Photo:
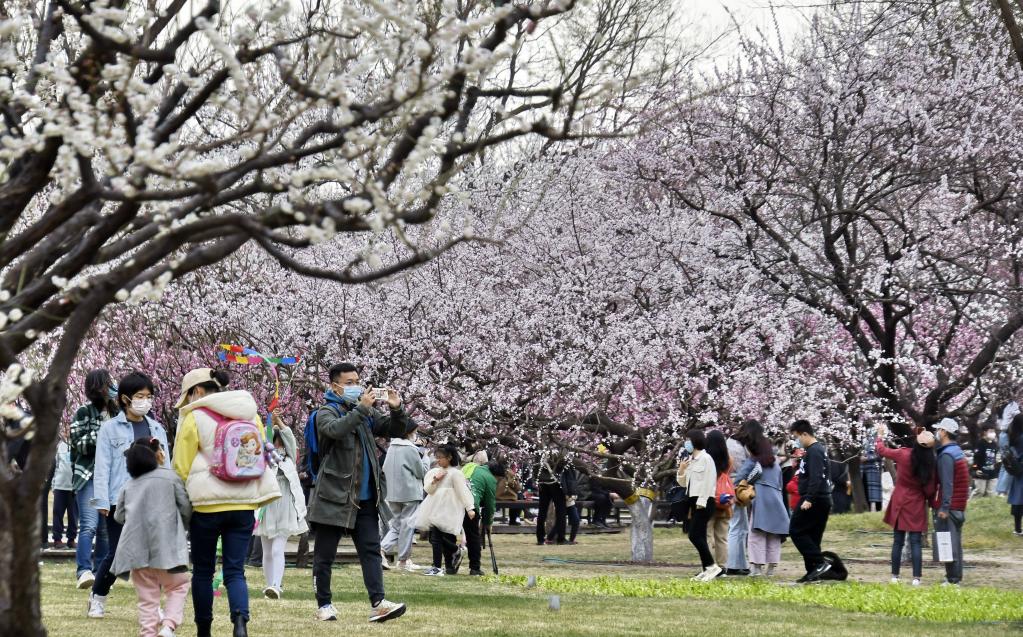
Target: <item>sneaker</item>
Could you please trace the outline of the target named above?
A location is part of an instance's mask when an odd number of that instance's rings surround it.
[[[769,564],[764,572],[764,576],[767,577],[773,577],[776,566],[775,564]]]
[[[959,582],[951,582],[947,580],[946,580],[942,582],[941,586],[944,587],[958,587],[960,586]]]
[[[176,637],[175,630],[168,625],[163,625],[157,636],[158,637]]]
[[[704,578],[699,581],[704,581],[709,582],[721,575],[724,570],[719,566],[715,564],[705,569],[703,574]]]
[[[445,572],[441,569],[436,567],[432,567],[422,572],[423,575],[430,576],[444,576]]]
[[[77,545],[75,540],[69,540],[66,545],[68,549],[76,549]]]
[[[65,548],[65,544],[61,541],[54,541],[55,542],[51,543],[51,549],[61,550]]]
[[[410,572],[416,572],[422,570],[422,567],[414,563],[410,560],[407,560],[399,563],[399,569],[403,571]]]
[[[370,622],[382,623],[400,617],[406,612],[407,608],[405,604],[401,603],[396,603],[390,602],[385,599],[380,601],[378,604],[372,607],[369,619]]]
[[[270,586],[263,589],[263,594],[266,599],[281,599],[281,592],[278,588]]]
[[[96,619],[103,618],[105,609],[106,596],[101,596],[90,593],[87,617]]]
[[[381,550],[382,566],[384,570],[391,570],[392,566],[383,550]]]
[[[446,575],[450,575],[452,576],[457,575],[459,570],[457,566],[452,568],[446,568],[445,571]]]
[[[1013,535],[1019,537],[1023,537],[1023,531],[1015,531],[1014,530]]]
[[[484,574],[481,570],[477,569],[472,569],[468,572],[470,576],[483,576]]]
[[[921,584],[921,579],[917,578],[914,578],[912,581],[912,586],[920,586]]]
[[[892,576],[890,582],[892,584],[899,584],[900,580],[898,576]]]
[[[90,571],[85,571],[77,578],[77,589],[82,590],[86,589],[91,588],[95,580],[94,574]]]
[[[826,561],[822,563],[815,569],[804,577],[800,583],[817,583],[821,581],[824,574],[831,570],[832,566],[830,562]]]
[[[454,556],[452,560],[451,570],[458,572],[457,571],[463,559],[464,553],[464,547],[459,547]]]
[[[316,614],[319,621],[337,621],[337,612],[332,604],[330,604],[319,607]]]

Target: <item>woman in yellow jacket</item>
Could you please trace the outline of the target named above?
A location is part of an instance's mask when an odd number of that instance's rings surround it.
[[[226,372],[202,368],[190,371],[183,380],[181,393],[177,406],[180,415],[174,450],[173,468],[183,480],[194,509],[189,528],[193,569],[192,596],[198,637],[210,637],[213,618],[213,580],[216,567],[216,552],[218,540],[222,543],[224,582],[227,590],[234,637],[246,637],[249,614],[248,592],[244,569],[246,555],[255,522],[255,510],[281,496],[274,471],[266,471],[258,478],[240,482],[228,482],[216,477],[210,470],[210,459],[214,457],[217,420],[205,410],[211,411],[226,419],[250,421],[256,424],[262,436],[263,429],[255,400],[247,391],[226,391],[230,380]],[[258,442],[261,454],[265,440],[261,438]]]

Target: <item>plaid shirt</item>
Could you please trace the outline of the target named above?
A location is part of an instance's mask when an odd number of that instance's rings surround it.
[[[70,438],[71,456],[73,467],[72,489],[76,492],[92,479],[95,465],[95,460],[97,436],[102,423],[110,417],[90,403],[79,408],[71,425]]]

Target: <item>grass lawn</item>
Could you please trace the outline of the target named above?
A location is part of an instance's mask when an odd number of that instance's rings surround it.
[[[519,577],[478,580],[465,576],[433,578],[391,572],[385,575],[389,599],[407,602],[410,609],[405,618],[380,626],[367,626],[368,605],[357,565],[335,568],[333,589],[341,621],[324,624],[315,621],[309,570],[287,569],[284,600],[272,601],[261,599],[262,575],[258,569],[249,569],[253,636],[326,636],[357,630],[379,634],[494,635],[779,635],[794,636],[898,634],[905,637],[938,635],[1003,636],[1018,631],[1021,626],[998,622],[937,622],[898,616],[919,604],[958,607],[995,597],[1003,608],[1023,608],[1023,586],[1017,562],[1023,540],[1012,536],[1005,500],[971,503],[965,530],[967,562],[978,560],[977,566],[966,570],[966,591],[931,588],[886,592],[887,565],[882,562],[891,546],[878,513],[833,517],[824,543],[856,561],[849,566],[856,584],[810,587],[805,595],[787,585],[799,575],[798,555],[788,542],[783,547],[783,565],[775,584],[750,583],[740,580],[714,582],[695,590],[683,579],[696,572],[696,553],[677,529],[658,529],[654,556],[663,566],[604,565],[585,562],[593,560],[615,561],[628,559],[628,535],[581,536],[579,546],[539,547],[530,535],[495,536],[501,574]],[[51,634],[63,637],[136,634],[135,596],[129,585],[119,582],[112,592],[104,621],[84,618],[87,592],[74,589],[71,563],[47,563],[43,569],[44,620]],[[214,634],[227,634],[226,598],[218,598]],[[838,610],[860,596],[871,601],[873,613]],[[413,557],[418,563],[428,563],[429,545],[421,541]],[[190,604],[179,636],[194,635]],[[524,588],[521,576],[540,575],[540,588]],[[548,611],[548,596],[553,593],[561,595],[561,611]],[[940,582],[940,569],[927,568],[924,577],[927,584]]]

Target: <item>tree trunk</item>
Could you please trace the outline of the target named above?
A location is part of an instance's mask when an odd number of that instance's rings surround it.
[[[643,496],[638,496],[635,501],[628,505],[632,520],[630,528],[631,548],[631,560],[635,562],[653,562],[653,531],[654,505],[652,500]]]
[[[7,637],[37,637],[47,635],[41,619],[40,596],[40,579],[38,565],[41,533],[38,501],[41,496],[41,482],[32,484],[21,475],[6,482],[0,490],[0,635]]]

